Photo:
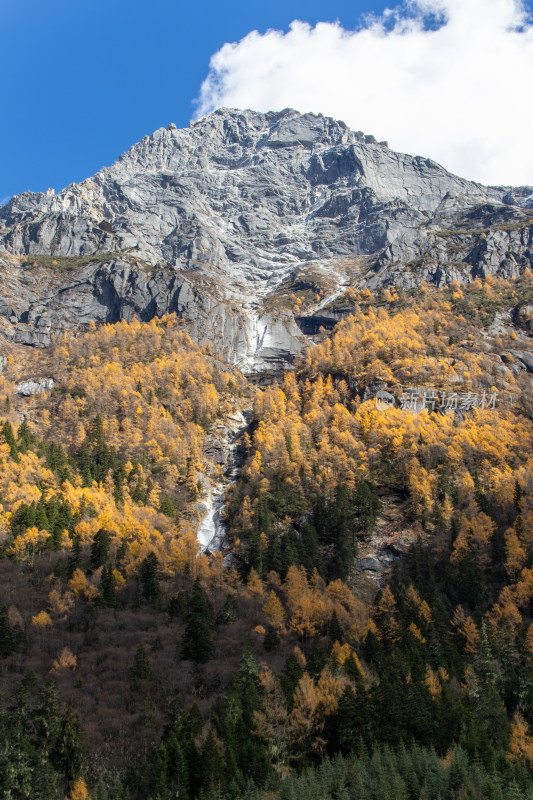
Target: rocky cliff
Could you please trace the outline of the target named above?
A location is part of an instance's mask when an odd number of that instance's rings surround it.
[[[0,209],[0,329],[6,338],[42,346],[63,329],[139,316],[143,320],[174,310],[184,319],[194,339],[211,342],[218,354],[248,371],[267,370],[292,359],[304,340],[305,321],[297,325],[290,304],[283,302],[286,287],[302,285],[322,289],[318,310],[345,286],[361,282],[371,288],[391,282],[408,289],[427,279],[440,285],[489,273],[514,276],[532,262],[533,188],[486,187],[456,177],[429,159],[401,154],[331,118],[287,110],[276,114],[222,109],[180,131],[173,124],[148,136],[95,176],[58,193],[23,193]]]

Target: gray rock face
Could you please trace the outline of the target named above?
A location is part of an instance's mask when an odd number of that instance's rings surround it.
[[[383,250],[376,260],[366,283],[371,288],[389,282],[406,289],[418,286],[422,280],[444,286],[455,280],[463,284],[478,276],[496,275],[507,278],[516,278],[533,262],[533,216],[529,210],[517,205],[513,207],[501,202],[489,202],[469,206],[444,204],[444,210],[440,210],[425,224],[403,230],[395,240]],[[509,199],[511,193],[507,192],[503,196]]]
[[[51,378],[46,379],[30,380],[19,383],[15,387],[16,394],[27,397],[36,395],[51,390],[54,386],[55,381]]]
[[[512,350],[511,352],[514,358],[518,360],[519,364],[525,368],[528,372],[533,373],[533,353],[526,351],[520,351]]]
[[[266,313],[261,305],[285,280],[312,265],[341,276],[370,260],[371,270],[363,277],[369,287],[391,282],[408,288],[428,279],[440,285],[457,278],[463,282],[479,274],[515,275],[532,263],[531,188],[486,187],[455,177],[431,160],[397,153],[339,122],[324,116],[291,111],[264,114],[248,111],[220,110],[180,131],[173,124],[148,136],[95,176],[58,193],[23,193],[0,209],[0,330],[13,341],[43,345],[62,329],[138,316],[143,319],[174,311],[184,318],[194,339],[211,342],[218,354],[250,371],[268,370],[292,359],[305,338],[290,313]]]

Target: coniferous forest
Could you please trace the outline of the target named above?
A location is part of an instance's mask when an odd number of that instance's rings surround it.
[[[531,378],[515,353],[532,331],[533,275],[527,270],[515,281],[494,278],[439,290],[426,286],[416,292],[351,290],[337,302],[351,310],[332,332],[320,331],[291,369],[261,388],[192,340],[175,314],[143,323],[134,319],[66,336],[41,352],[12,344],[0,380],[0,799],[147,800],[238,798],[249,800],[436,800],[533,798],[533,391]],[[227,486],[222,514],[226,534],[220,549],[198,546],[209,482],[223,481],[223,466],[213,439],[243,413],[246,421],[237,441],[238,470]],[[54,387],[27,397],[17,392],[18,383],[34,375],[54,376]],[[379,390],[393,400],[375,402]]]

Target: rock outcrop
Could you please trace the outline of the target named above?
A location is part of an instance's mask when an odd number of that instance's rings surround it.
[[[27,397],[43,394],[43,393],[52,389],[55,383],[52,378],[41,379],[34,379],[21,382],[15,386],[15,390],[16,394]]]
[[[262,306],[288,278],[314,266],[341,276],[365,260],[365,271],[357,277],[371,287],[393,282],[408,289],[426,279],[442,285],[456,278],[462,282],[486,273],[513,276],[532,263],[532,187],[486,187],[456,177],[429,159],[401,154],[331,118],[289,110],[265,114],[250,111],[220,110],[180,131],[173,125],[147,136],[116,161],[91,178],[56,193],[23,193],[0,209],[0,329],[8,339],[43,346],[63,329],[130,318],[135,314],[144,320],[173,310],[184,319],[193,338],[209,342],[221,356],[250,372],[272,369],[291,360],[303,344],[305,323],[296,323],[290,311],[268,311]]]

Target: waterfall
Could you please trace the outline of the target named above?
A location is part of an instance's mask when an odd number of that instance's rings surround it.
[[[226,528],[222,515],[227,487],[237,479],[240,471],[239,441],[247,425],[250,409],[244,413],[240,412],[228,418],[229,422],[220,441],[227,447],[228,454],[222,478],[214,483],[208,482],[207,497],[201,503],[203,514],[197,533],[197,539],[203,552],[221,549],[225,542]]]

